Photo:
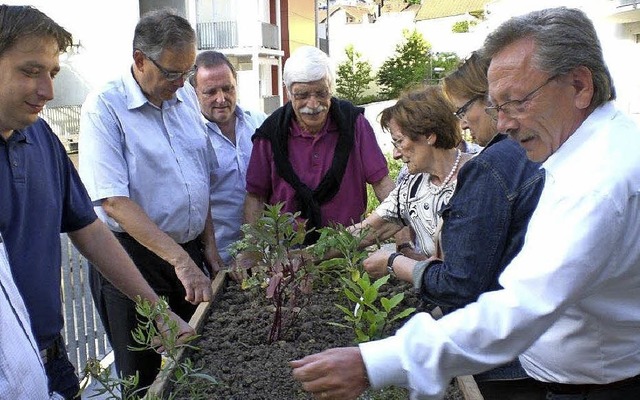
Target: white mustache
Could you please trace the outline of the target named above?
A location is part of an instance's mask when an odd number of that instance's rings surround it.
[[[326,106],[319,105],[318,107],[314,108],[307,107],[305,106],[298,110],[302,114],[308,114],[313,115],[318,114],[327,110]]]

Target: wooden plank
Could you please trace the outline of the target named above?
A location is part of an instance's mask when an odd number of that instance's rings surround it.
[[[456,377],[456,382],[458,387],[462,393],[465,400],[482,400],[484,399],[472,375],[468,375],[466,376],[462,376]]]
[[[189,325],[193,327],[197,334],[199,333],[209,313],[210,308],[220,295],[226,282],[227,273],[223,271],[217,274],[211,285],[213,296],[211,302],[200,303],[190,320]],[[151,396],[160,396],[170,382],[170,379],[173,375],[174,368],[172,368],[159,375],[150,387],[145,397],[146,400]],[[185,349],[181,349],[177,355],[178,361],[182,359]]]

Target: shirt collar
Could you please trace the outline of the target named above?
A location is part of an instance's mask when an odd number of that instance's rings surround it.
[[[592,137],[596,133],[599,122],[613,118],[616,113],[615,105],[611,102],[607,102],[594,110],[583,122],[574,133],[569,136],[569,138],[541,165],[544,169],[551,173],[562,165],[565,160],[575,151]]]
[[[132,68],[130,68],[123,76],[123,85],[126,93],[127,103],[127,108],[130,110],[142,107],[146,103],[155,107],[146,97],[137,81],[134,79]],[[163,101],[163,104],[168,101],[168,105],[171,106],[178,102],[183,102],[182,94],[179,89],[173,97],[173,98],[167,101]]]

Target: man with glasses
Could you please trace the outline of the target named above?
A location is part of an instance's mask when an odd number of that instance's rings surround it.
[[[301,212],[301,217],[307,220],[307,228],[320,228],[332,223],[339,223],[347,226],[360,221],[366,209],[367,202],[366,183],[371,184],[378,199],[383,201],[395,185],[389,177],[385,158],[378,145],[373,131],[363,114],[364,110],[349,103],[332,97],[335,77],[330,60],[322,51],[314,47],[304,46],[294,52],[285,64],[283,76],[291,101],[273,113],[256,132],[247,174],[247,194],[244,213],[246,223],[256,222],[266,203],[273,204],[284,202],[283,212]],[[319,233],[314,232],[307,237],[307,243],[314,243]]]
[[[216,163],[215,154],[207,138],[195,95],[183,88],[184,81],[193,69],[195,54],[195,32],[186,19],[165,10],[145,14],[136,26],[133,42],[133,65],[121,78],[107,84],[105,88],[89,96],[82,107],[79,154],[81,175],[100,217],[111,229],[127,251],[140,271],[157,293],[167,298],[171,309],[184,319],[189,319],[199,303],[211,300],[210,267],[217,267],[221,261],[216,248],[209,203],[210,185]],[[92,290],[98,310],[114,351],[117,370],[123,377],[139,373],[139,388],[152,384],[160,367],[160,355],[152,351],[130,351],[127,347],[135,344],[130,334],[137,324],[135,304],[126,298],[97,272],[91,269]]]
[[[640,201],[640,127],[614,106],[615,91],[593,23],[578,9],[556,8],[533,12],[506,21],[485,40],[484,53],[491,60],[488,73],[490,106],[487,112],[496,117],[498,130],[507,133],[525,149],[529,159],[542,163],[546,178],[539,204],[530,221],[523,249],[499,276],[503,289],[483,294],[476,302],[437,321],[423,313],[415,316],[391,338],[350,348],[329,350],[294,363],[294,376],[320,399],[353,399],[368,386],[402,385],[410,387],[414,398],[441,399],[451,377],[483,371],[518,355],[525,372],[546,386],[548,400],[623,400],[640,398]]]

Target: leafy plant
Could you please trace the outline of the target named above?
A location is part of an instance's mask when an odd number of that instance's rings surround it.
[[[378,71],[376,79],[381,89],[381,94],[387,98],[396,98],[402,90],[415,83],[424,81],[428,76],[430,44],[426,41],[421,33],[414,29],[413,31],[405,30],[403,33],[404,41],[397,45],[394,56],[386,59]]]
[[[173,385],[171,393],[166,397],[162,394],[146,393],[144,398],[148,400],[173,399],[186,396],[190,399],[208,399],[204,391],[206,387],[201,381],[218,384],[217,380],[209,375],[200,373],[201,368],[195,368],[189,358],[180,361],[182,350],[188,348],[196,350],[198,349],[189,343],[198,337],[194,336],[187,339],[186,343],[178,343],[179,328],[176,322],[170,319],[169,307],[165,299],[161,298],[155,305],[138,297],[136,301],[136,310],[141,317],[140,323],[132,333],[134,340],[139,346],[131,347],[131,351],[141,351],[154,349],[160,346],[164,348],[164,359],[158,376],[159,380],[171,375],[170,381]],[[89,359],[85,367],[83,373],[85,385],[81,388],[81,392],[85,390],[90,378],[96,380],[101,386],[92,396],[104,396],[108,399],[136,400],[142,398],[142,392],[146,391],[148,387],[133,389],[138,385],[139,379],[138,374],[121,378],[112,378],[110,367],[103,367],[98,360]],[[160,321],[164,331],[162,335],[155,321]]]
[[[353,329],[358,343],[382,338],[386,327],[392,322],[406,317],[414,312],[416,308],[407,308],[392,315],[404,298],[404,293],[399,293],[390,298],[380,296],[379,288],[387,282],[391,275],[386,275],[372,282],[368,274],[365,272],[355,281],[342,277],[342,281],[345,285],[344,292],[347,297],[355,306],[353,310],[341,305],[336,305],[343,313],[344,320],[349,324],[331,323],[334,325]]]
[[[242,284],[243,288],[261,287],[266,289],[266,297],[271,300],[275,308],[274,318],[268,337],[269,344],[280,339],[286,330],[296,318],[300,308],[306,304],[306,299],[311,292],[312,272],[315,268],[312,257],[301,250],[306,235],[305,224],[299,217],[300,213],[281,213],[283,202],[275,205],[266,205],[262,215],[255,224],[246,224],[241,227],[245,237],[231,246],[231,253],[235,256],[241,253],[253,259],[252,275],[244,280]]]
[[[346,60],[339,64],[337,68],[337,83],[336,90],[338,97],[348,100],[355,104],[363,104],[364,97],[363,94],[367,89],[370,83],[374,80],[371,64],[367,61],[362,59],[362,54],[354,49],[354,45],[349,45],[345,48]]]
[[[394,160],[391,154],[385,154],[389,171],[389,177],[394,181],[395,181],[401,169],[404,164],[401,160]],[[371,185],[367,185],[367,206],[366,215],[368,215],[377,208],[380,202],[377,198],[373,189]]]
[[[360,229],[356,233],[352,233],[343,226],[339,224],[334,227],[326,227],[319,229],[320,237],[316,244],[311,248],[313,256],[317,260],[324,260],[318,263],[318,270],[322,273],[335,273],[339,276],[347,275],[354,281],[358,280],[362,272],[362,263],[367,256],[367,251],[359,248],[362,241],[367,235],[368,229]],[[335,257],[324,259],[328,253]]]

